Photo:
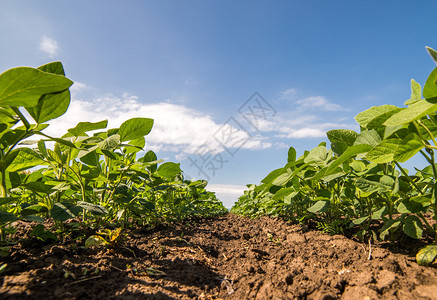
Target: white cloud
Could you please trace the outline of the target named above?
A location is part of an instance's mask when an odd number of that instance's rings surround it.
[[[271,147],[271,143],[265,142],[261,136],[249,137],[248,133],[232,124],[220,124],[215,122],[211,116],[203,114],[195,110],[182,105],[178,105],[164,102],[148,104],[141,103],[136,96],[125,94],[120,98],[109,94],[89,100],[83,100],[73,99],[66,114],[51,122],[51,126],[47,128],[46,132],[55,136],[59,136],[67,132],[67,129],[72,128],[79,122],[84,121],[95,122],[108,119],[108,128],[118,127],[126,120],[135,117],[145,117],[154,119],[154,125],[152,131],[146,138],[148,149],[153,149],[157,151],[169,151],[179,153],[196,153],[200,148],[215,153],[224,151],[224,147],[232,148],[239,147],[246,149],[261,149]],[[83,85],[78,84],[73,95],[87,87]],[[232,132],[232,139],[228,139],[223,134]],[[214,134],[219,140],[214,139]]]
[[[208,184],[207,187],[208,190],[212,191],[217,193],[230,195],[239,196],[243,195],[245,190],[247,190],[247,187],[242,185],[221,184],[220,184]]]
[[[300,109],[317,109],[325,111],[335,111],[346,110],[343,106],[333,103],[327,100],[325,97],[321,96],[317,96],[313,97],[309,97],[301,99],[295,101],[296,104],[298,104]]]
[[[305,128],[294,129],[290,129],[290,131],[286,134],[279,135],[280,137],[291,138],[296,138],[300,139],[305,138],[313,138],[326,137],[326,132],[320,129],[304,127]]]
[[[47,54],[48,54],[49,57],[52,58],[57,54],[59,47],[58,49],[58,44],[55,40],[44,35],[41,40],[40,43],[39,48],[40,46],[40,50]]]
[[[297,89],[291,88],[289,89],[288,89],[279,93],[280,95],[280,99],[285,99],[294,97],[298,92]]]

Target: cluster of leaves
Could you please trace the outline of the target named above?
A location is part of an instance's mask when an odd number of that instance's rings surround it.
[[[332,233],[342,233],[345,228],[355,228],[357,236],[366,239],[396,239],[402,231],[412,238],[419,239],[426,235],[436,239],[437,235],[437,180],[437,168],[435,159],[437,128],[437,68],[435,68],[425,83],[422,96],[421,86],[412,79],[411,83],[412,97],[405,102],[406,107],[387,105],[373,107],[357,115],[354,119],[360,124],[361,133],[350,130],[340,129],[327,132],[328,139],[332,143],[329,150],[324,143],[296,158],[296,150],[291,147],[288,153],[288,161],[286,165],[269,173],[258,185],[248,185],[248,189],[231,210],[236,213],[254,217],[264,214],[283,217],[301,222],[315,221],[320,229]],[[401,165],[418,153],[424,156],[429,165],[411,176]],[[420,264],[431,264],[437,257],[437,244],[433,243],[418,252],[417,259]],[[437,51],[427,48],[433,59],[437,64]],[[376,231],[374,223],[383,225]],[[427,215],[431,215],[433,222],[428,221]]]
[[[53,220],[58,231],[63,232],[65,221],[75,218],[97,230],[106,224],[122,228],[131,224],[149,225],[187,218],[194,215],[217,215],[227,211],[214,193],[204,190],[208,182],[200,180],[195,181],[185,180],[179,164],[171,162],[162,163],[153,151],[144,152],[145,136],[152,130],[153,120],[146,118],[133,118],[126,121],[118,128],[106,130],[107,121],[79,123],[58,139],[42,132],[48,126],[47,122],[62,115],[67,111],[70,101],[69,87],[74,83],[65,76],[63,66],[59,61],[36,68],[21,67],[8,70],[0,75],[0,228],[2,242],[6,239],[8,233],[12,230],[10,224],[18,219],[42,222],[48,219]],[[39,230],[41,236],[52,236],[43,230]],[[38,135],[39,139],[31,140]],[[25,117],[24,110],[29,116]]]

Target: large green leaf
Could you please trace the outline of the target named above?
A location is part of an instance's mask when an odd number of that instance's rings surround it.
[[[103,129],[107,127],[108,120],[104,120],[102,121],[93,123],[91,122],[79,122],[74,128],[68,129],[68,132],[77,137],[82,135],[86,132],[94,130]]]
[[[379,129],[384,122],[390,117],[397,112],[401,111],[401,108],[393,105],[384,105],[380,106],[375,106],[368,109],[358,114],[354,119],[359,123],[361,127],[368,129]]]
[[[343,152],[347,150],[348,147],[353,145],[358,135],[359,134],[352,130],[342,129],[334,129],[336,130],[331,130],[327,132],[327,136],[331,143],[331,148],[336,154],[340,156]]]
[[[402,143],[402,139],[389,139],[381,141],[377,146],[376,146],[369,151],[366,155],[365,158],[372,162],[379,163],[386,163],[390,162],[394,160],[394,156],[398,148]]]
[[[436,260],[437,256],[437,244],[435,243],[433,244],[427,245],[427,246],[419,250],[419,251],[416,255],[416,260],[418,264],[423,266],[427,266],[431,264]]]
[[[305,156],[304,162],[307,163],[314,163],[320,165],[320,164],[324,164],[329,158],[329,153],[325,146],[319,146],[317,147],[312,149],[306,157]]]
[[[15,158],[9,165],[7,168],[7,172],[12,172],[25,170],[45,163],[41,156],[36,152],[33,150],[29,148],[20,148],[13,151],[18,151],[18,155]]]
[[[11,106],[16,106],[33,107],[37,104],[42,95],[52,93],[60,92],[69,88],[74,83],[66,77],[41,71],[37,69],[26,67],[17,67],[0,74],[0,107]]]
[[[303,169],[307,167],[309,163],[306,163],[300,166],[296,169],[291,172],[291,169],[287,170],[287,172],[280,175],[276,178],[273,180],[271,184],[275,186],[282,186],[289,182],[293,177]],[[288,172],[290,171],[291,173]]]
[[[132,118],[122,123],[119,129],[120,140],[121,142],[133,140],[138,138],[143,137],[148,134],[151,130],[153,126],[153,119],[145,118]]]
[[[69,106],[70,102],[70,90],[66,90],[58,93],[53,93],[44,95],[39,101],[37,105],[33,107],[27,107],[26,109],[32,117],[37,123],[43,123],[61,116],[66,112]]]
[[[180,165],[179,163],[167,162],[162,164],[157,168],[157,173],[162,176],[166,178],[172,178],[181,173],[183,171],[180,169]]]
[[[392,178],[388,176],[384,175],[374,180],[371,178],[367,179],[362,177],[357,178],[355,182],[356,186],[357,187],[361,190],[368,193],[378,192],[385,192],[392,191],[394,187],[395,182],[393,178]]]
[[[411,133],[405,137],[400,144],[396,150],[396,152],[394,155],[394,160],[398,161],[399,162],[404,162],[411,158],[412,157],[418,152],[425,147],[423,143],[418,135],[414,133]]]
[[[92,203],[82,201],[78,201],[76,205],[94,214],[95,215],[104,215],[108,213],[108,210],[104,207],[103,206]]]
[[[417,216],[413,215],[409,215],[405,220],[404,223],[403,231],[409,236],[416,239],[420,239],[422,237],[423,233],[423,226],[420,220]]]
[[[319,200],[313,205],[310,208],[306,209],[310,212],[315,213],[320,213],[324,212],[328,210],[330,206],[330,201],[328,200]]]
[[[360,133],[357,137],[353,145],[357,145],[366,144],[371,146],[374,147],[382,140],[376,130],[372,129],[370,130],[365,130]]]
[[[25,217],[31,215],[48,212],[48,209],[46,205],[35,204],[33,205],[27,206],[27,207],[21,210],[21,216]]]
[[[294,188],[283,188],[279,190],[278,190],[274,195],[272,199],[276,200],[280,200],[292,193],[296,191],[295,190]]]
[[[52,217],[55,221],[65,221],[69,219],[74,218],[79,215],[80,211],[81,213],[81,208],[75,204],[66,202],[61,202],[63,203],[54,203],[53,207],[50,212]]]
[[[431,113],[435,112],[437,108],[437,104],[431,103],[424,100],[421,100],[396,113],[386,120],[383,125],[390,126],[397,126],[407,124],[419,119]]]
[[[270,172],[265,178],[261,180],[261,183],[270,183],[280,175],[285,173],[288,174],[284,168],[279,168]]]
[[[8,212],[2,211],[0,211],[0,224],[3,224],[8,222],[12,222],[18,220],[18,218],[13,214]]]

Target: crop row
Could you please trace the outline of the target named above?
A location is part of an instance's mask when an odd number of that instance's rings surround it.
[[[296,150],[290,146],[286,165],[269,173],[258,185],[250,185],[231,210],[236,213],[254,217],[265,214],[275,216],[280,216],[299,222],[315,222],[318,228],[333,234],[342,233],[347,229],[355,232],[356,236],[366,240],[398,239],[402,232],[415,239],[419,239],[426,236],[436,240],[437,234],[437,188],[436,184],[437,168],[435,158],[437,130],[437,67],[429,76],[422,91],[420,85],[412,79],[411,84],[411,98],[405,102],[406,107],[387,105],[373,107],[358,114],[355,118],[362,130],[358,133],[352,130],[340,129],[327,132],[327,136],[331,144],[329,150],[324,143],[296,158]],[[419,264],[428,265],[437,259],[437,243],[432,243],[419,251],[416,257]],[[400,165],[419,153],[429,162],[426,167],[412,175]],[[437,51],[427,48],[433,60],[437,63]]]
[[[7,248],[8,238],[14,231],[13,222],[19,220],[42,222],[50,219],[55,225],[49,232],[41,225],[34,228],[31,235],[42,240],[51,239],[55,240],[66,232],[65,223],[73,219],[101,234],[94,237],[94,241],[99,241],[99,237],[106,235],[108,240],[115,239],[120,233],[119,229],[134,224],[153,226],[161,222],[185,219],[195,215],[209,216],[223,213],[227,211],[214,193],[206,191],[207,182],[203,180],[185,180],[179,163],[160,161],[153,151],[144,151],[145,137],[152,130],[153,120],[148,118],[133,118],[126,121],[118,128],[107,129],[107,120],[99,122],[80,122],[59,138],[48,136],[43,130],[49,126],[47,122],[64,114],[70,103],[70,86],[74,83],[66,77],[61,62],[53,62],[37,68],[22,67],[10,69],[0,75],[0,228],[2,245]],[[108,227],[116,229],[112,232]]]

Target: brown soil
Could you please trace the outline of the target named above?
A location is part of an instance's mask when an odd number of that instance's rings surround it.
[[[71,239],[63,244],[51,245],[26,239],[13,247],[13,253],[2,261],[8,264],[6,271],[0,277],[0,299],[220,299],[384,299],[437,299],[437,268],[417,266],[414,256],[418,242],[410,242],[409,247],[398,248],[394,246],[372,245],[369,261],[369,246],[338,235],[332,236],[266,217],[254,220],[229,214],[216,218],[193,221],[150,232],[138,230],[128,232],[128,240],[121,246],[114,249],[88,249],[83,246],[83,239]],[[19,231],[23,234],[30,229],[29,224],[19,223]]]

